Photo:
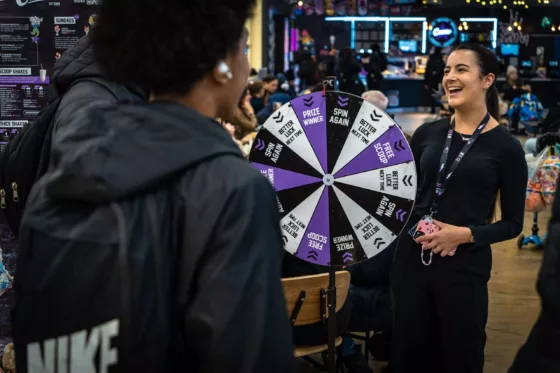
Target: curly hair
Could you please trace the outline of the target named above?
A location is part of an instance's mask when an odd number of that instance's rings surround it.
[[[120,83],[135,83],[150,89],[155,93],[187,93],[195,83],[199,81],[215,67],[218,62],[226,57],[229,52],[235,50],[242,35],[245,23],[252,15],[256,0],[103,0],[98,16],[97,23],[92,36],[96,57],[109,78]]]

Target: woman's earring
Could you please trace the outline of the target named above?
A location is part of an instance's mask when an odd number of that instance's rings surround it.
[[[218,66],[218,71],[223,74],[225,74],[229,81],[230,80],[233,78],[233,75],[228,65],[223,61],[221,61]]]

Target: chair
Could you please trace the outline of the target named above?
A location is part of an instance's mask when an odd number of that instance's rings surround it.
[[[364,343],[364,356],[367,362],[369,363],[370,348],[371,339],[375,333],[375,332],[376,331],[373,330],[364,332],[358,331],[349,331],[344,334],[356,340],[363,341]]]
[[[327,291],[329,284],[329,274],[323,274],[290,278],[282,279],[282,283],[286,302],[287,312],[292,326],[300,326],[314,324],[320,322],[325,322],[329,317],[327,309]],[[327,364],[326,353],[328,350],[328,344],[313,346],[296,346],[294,352],[295,358],[303,358],[319,369],[324,369]],[[336,293],[336,312],[338,312],[346,300],[350,283],[350,273],[347,271],[339,271],[335,273]],[[322,354],[324,366],[322,366],[309,356],[319,353]],[[342,337],[338,337],[335,342],[335,346],[339,347],[342,343]],[[333,367],[333,371],[336,371],[336,367]]]

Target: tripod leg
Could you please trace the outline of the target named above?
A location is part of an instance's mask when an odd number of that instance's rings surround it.
[[[336,329],[336,299],[335,268],[331,266],[329,269],[329,281],[328,296],[327,300],[328,304],[328,373],[336,373],[336,355],[335,351]]]

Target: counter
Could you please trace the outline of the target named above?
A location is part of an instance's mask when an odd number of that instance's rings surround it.
[[[425,89],[424,88],[424,78],[421,76],[403,77],[385,76],[381,83],[381,89],[389,98],[389,108],[399,107],[404,108],[414,108],[424,106],[429,106],[429,98]]]
[[[389,98],[389,108],[393,108],[397,107],[404,108],[415,108],[425,106],[430,106],[430,98],[424,87],[424,80],[423,76],[416,75],[411,77],[385,76],[381,84],[381,89]],[[539,78],[523,79],[525,84],[531,85],[533,93],[537,96],[545,108],[550,108],[556,105],[560,100],[560,79],[545,79]],[[497,78],[499,90],[505,81],[505,78]]]

